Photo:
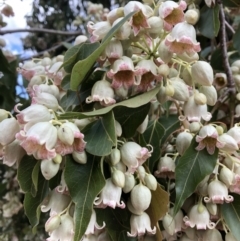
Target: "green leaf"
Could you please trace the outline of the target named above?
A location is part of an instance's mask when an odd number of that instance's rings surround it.
[[[206,147],[203,151],[198,151],[195,149],[198,143],[196,143],[194,138],[190,146],[186,151],[182,157],[180,157],[176,166],[175,174],[176,176],[176,184],[175,188],[176,192],[176,200],[174,210],[175,215],[182,206],[184,202],[195,190],[197,186],[206,176],[211,174],[216,164],[218,155],[218,150],[217,147],[213,155],[211,155],[206,151]]]
[[[113,146],[116,146],[116,142],[115,123],[113,112],[110,112],[100,118],[96,121],[88,125],[84,128],[82,132],[84,135],[84,139],[87,143],[86,146],[87,153],[88,152],[93,155],[100,156],[105,156],[110,154]]]
[[[130,108],[122,106],[116,107],[114,110],[114,114],[115,118],[121,125],[123,133],[122,134],[123,137],[128,138],[132,137],[135,134],[138,127],[143,122],[149,111],[150,107],[150,103],[148,103],[144,105],[136,108]]]
[[[74,105],[79,105],[80,103],[78,95],[76,91],[71,91],[73,90],[68,89],[66,94],[61,98],[60,105],[64,110],[67,110],[73,107],[73,105],[76,106]]]
[[[223,5],[227,7],[240,7],[240,0],[223,0]]]
[[[59,115],[59,119],[81,119],[90,117],[103,115],[111,111],[112,109],[117,107],[118,106],[124,106],[130,108],[136,108],[140,106],[144,105],[151,101],[156,95],[158,92],[160,88],[160,86],[158,86],[153,89],[149,91],[142,94],[136,96],[127,100],[122,101],[116,104],[100,109],[89,112],[81,112],[83,113],[75,112],[71,112]]]
[[[65,180],[69,189],[70,194],[75,204],[75,213],[74,217],[75,227],[74,241],[79,241],[84,234],[87,228],[92,212],[94,199],[99,193],[105,185],[105,180],[102,174],[101,169],[99,166],[100,162],[100,158],[94,156],[88,155],[86,164],[79,164],[74,161],[71,156],[66,156],[66,164],[65,168],[64,173]]]
[[[217,36],[220,28],[219,13],[219,7],[217,4],[213,7],[215,8],[210,8],[205,5],[200,11],[200,18],[197,24],[197,26],[202,35],[206,37],[211,39]]]
[[[24,203],[24,207],[25,213],[29,220],[29,221],[33,228],[33,232],[36,232],[36,228],[39,223],[40,214],[41,214],[40,206],[44,198],[47,196],[49,189],[48,181],[45,180],[40,171],[39,175],[38,184],[37,190],[38,190],[35,197],[32,196],[30,192],[28,192],[25,194]]]
[[[234,201],[231,203],[225,203],[221,205],[221,213],[228,227],[236,239],[238,241],[240,241],[240,231],[239,226],[240,228],[240,195],[234,194],[230,194],[234,196]]]
[[[77,90],[77,88],[94,64],[97,59],[102,53],[114,35],[119,29],[129,18],[135,14],[135,12],[131,12],[120,21],[113,27],[111,29],[102,41],[99,47],[86,58],[77,62],[74,66],[72,70],[72,73],[70,86],[72,90]]]
[[[222,62],[223,58],[222,49],[220,48],[216,48],[218,49],[215,49],[211,56],[210,64],[214,70],[223,71],[224,71],[223,60]]]
[[[154,121],[150,121],[146,130],[143,134],[144,139],[147,144],[151,144],[153,148],[153,152],[151,157],[150,157],[148,162],[148,166],[151,172],[153,172],[154,164],[155,166],[156,161],[158,161],[160,157],[160,146],[161,140],[164,134],[165,134],[165,130],[163,126],[157,121],[159,120],[152,120]]]
[[[112,240],[113,241],[120,241],[124,240],[128,241],[137,240],[132,238],[127,237],[127,232],[131,231],[130,230],[130,217],[131,213],[126,209],[113,209],[108,207],[105,209],[95,209],[96,211],[97,217],[97,221],[101,226],[104,221],[106,224],[106,228],[108,233]]]
[[[32,173],[35,166],[37,162],[32,156],[25,155],[21,160],[19,166],[17,170],[17,177],[19,184],[21,188],[24,192],[31,192],[32,184],[33,186],[32,177]]]
[[[69,49],[74,46],[70,43],[66,42],[62,42],[62,45],[67,49]]]
[[[238,28],[235,33],[233,37],[233,45],[234,47],[238,52],[240,55],[240,40],[239,42],[240,38],[240,23],[238,27]]]
[[[33,183],[31,191],[32,196],[34,196],[34,198],[38,190],[38,181],[39,177],[40,167],[41,162],[39,161],[37,161],[36,165],[35,165],[31,175],[32,179],[32,183]]]
[[[69,89],[70,89],[70,81],[71,75],[70,74],[66,74],[63,79],[61,83],[61,88],[66,91]]]
[[[172,133],[180,128],[180,122],[178,118],[178,116],[174,115],[170,115],[172,116],[162,116],[159,120],[160,125],[164,128],[164,133],[161,135],[163,135],[161,139],[161,144],[165,144],[164,143],[167,139]]]

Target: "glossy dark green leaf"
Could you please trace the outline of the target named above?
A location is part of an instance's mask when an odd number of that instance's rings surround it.
[[[61,88],[66,91],[69,89],[70,89],[70,78],[71,78],[70,74],[66,74],[63,79],[61,83]]]
[[[96,121],[90,124],[82,131],[84,135],[84,140],[87,142],[86,147],[87,152],[88,152],[93,155],[100,156],[105,156],[110,154],[113,146],[116,146],[115,122],[113,114],[113,112],[109,112],[102,117],[100,118]]]
[[[161,126],[163,127],[164,131],[163,135],[161,139],[161,144],[164,144],[168,137],[174,132],[180,128],[180,122],[178,118],[179,117],[175,115],[171,115],[169,116],[163,116],[158,120]]]
[[[72,90],[77,90],[77,89],[79,85],[85,77],[94,64],[97,59],[102,53],[103,51],[114,35],[119,29],[131,16],[135,14],[135,12],[131,12],[120,21],[113,27],[111,29],[109,32],[102,41],[100,46],[93,52],[87,57],[84,59],[78,61],[74,66],[72,70],[71,81],[70,86]]]
[[[40,163],[42,162],[38,161],[37,161],[36,165],[34,167],[31,175],[32,179],[33,186],[32,184],[31,193],[33,197],[34,195],[34,198],[38,190],[38,186],[39,172],[41,172],[40,167]]]
[[[222,1],[224,6],[231,7],[240,7],[240,0],[224,0]]]
[[[32,173],[35,166],[37,162],[32,156],[25,155],[21,160],[19,166],[17,170],[17,177],[19,184],[21,188],[24,192],[31,192],[32,184],[33,186],[32,177]]]
[[[25,213],[29,220],[29,221],[33,228],[33,232],[36,232],[36,228],[39,223],[40,214],[41,214],[40,206],[44,198],[47,196],[49,189],[48,181],[45,180],[45,179],[40,172],[39,175],[37,191],[35,197],[32,196],[30,192],[28,192],[25,194],[24,201],[24,207]]]
[[[80,102],[79,99],[78,93],[75,91],[71,91],[73,90],[68,89],[66,94],[61,98],[60,104],[63,109],[67,111],[67,110],[71,109],[73,105],[79,105]]]
[[[130,108],[122,106],[116,107],[114,110],[114,115],[116,119],[121,125],[123,133],[122,134],[123,137],[128,138],[132,137],[135,134],[138,127],[144,120],[148,113],[150,108],[150,103],[148,103],[144,105],[136,108]]]
[[[148,166],[151,172],[153,172],[154,164],[155,166],[156,161],[158,161],[160,157],[160,146],[161,140],[163,136],[165,133],[165,128],[157,121],[159,120],[152,120],[154,121],[150,121],[146,130],[143,134],[144,139],[147,144],[151,144],[153,148],[153,152],[151,157],[150,157],[148,162]]]
[[[200,18],[197,24],[197,26],[202,35],[206,37],[211,39],[217,36],[220,28],[219,13],[219,7],[217,4],[212,8],[210,8],[205,5],[200,11]]]
[[[190,146],[186,151],[182,157],[180,157],[176,166],[175,174],[176,176],[176,184],[175,188],[176,192],[176,200],[174,210],[175,215],[182,206],[184,202],[195,190],[197,186],[206,176],[211,174],[216,164],[218,155],[218,150],[217,147],[213,155],[211,155],[206,151],[206,147],[203,151],[198,151],[195,149],[198,143],[196,143],[194,138]]]
[[[106,223],[106,228],[108,233],[113,241],[121,241],[123,240],[130,241],[137,240],[134,238],[130,238],[127,236],[127,232],[130,232],[130,219],[131,213],[126,209],[121,209],[117,208],[115,209],[108,208],[104,209],[96,209],[97,219],[100,225],[104,222]]]
[[[240,23],[238,27],[238,28],[235,33],[233,37],[233,45],[234,47],[238,52],[240,55],[240,40],[239,42],[240,38]]]
[[[223,60],[222,50],[221,48],[217,48],[216,51],[215,49],[211,57],[210,63],[213,69],[219,71],[224,71]]]
[[[95,198],[103,188],[105,184],[105,180],[102,174],[100,166],[100,158],[90,155],[88,155],[86,164],[80,164],[75,162],[70,155],[66,157],[66,164],[64,172],[64,176],[72,198],[75,205],[75,213],[74,217],[75,227],[74,241],[79,241],[84,234],[87,228],[92,213],[93,203]]]
[[[88,112],[81,112],[83,113],[77,112],[68,112],[64,114],[59,115],[59,119],[72,119],[70,118],[77,119],[81,119],[89,117],[98,116],[103,115],[109,112],[114,108],[118,106],[124,106],[130,108],[136,108],[140,106],[144,105],[148,103],[155,97],[158,92],[160,88],[160,86],[158,86],[152,90],[136,96],[130,99],[122,101],[116,104],[96,110]]]
[[[237,241],[240,241],[240,228],[239,230],[240,224],[240,195],[234,194],[231,193],[232,196],[233,194],[234,200],[232,203],[225,203],[222,205],[221,206],[221,213],[223,217],[225,222]]]

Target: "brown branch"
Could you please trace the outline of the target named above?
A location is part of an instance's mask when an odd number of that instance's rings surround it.
[[[26,57],[20,58],[20,61],[24,61],[34,58],[36,58],[43,55],[44,53],[53,51],[59,48],[63,45],[64,45],[64,42],[68,42],[72,41],[75,37],[71,37],[67,39],[63,42],[60,42],[60,43],[50,48],[43,51],[37,53],[33,55]]]
[[[0,35],[10,34],[13,33],[23,32],[40,33],[47,33],[52,34],[63,35],[74,36],[82,34],[82,31],[77,31],[73,32],[69,31],[63,31],[48,29],[32,28],[26,28],[24,29],[12,29],[4,30],[0,30]]]
[[[233,33],[231,34],[235,34],[235,31],[231,25],[225,20],[225,24],[228,29]]]

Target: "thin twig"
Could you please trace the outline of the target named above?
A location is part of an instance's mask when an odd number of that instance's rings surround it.
[[[233,33],[231,34],[235,34],[235,31],[231,25],[225,20],[225,24],[228,29]]]
[[[26,28],[22,29],[18,28],[20,29],[12,29],[4,30],[0,30],[0,35],[10,34],[13,33],[24,32],[41,33],[47,33],[52,34],[63,35],[74,36],[82,34],[82,31],[77,31],[73,32],[69,31],[64,31],[48,29],[34,28]]]
[[[20,58],[20,61],[24,61],[34,58],[41,56],[47,52],[50,52],[55,50],[59,48],[63,45],[64,45],[64,42],[68,42],[72,41],[75,37],[71,37],[67,39],[63,42],[60,42],[60,43],[50,48],[43,51],[37,53],[33,55],[26,57]]]

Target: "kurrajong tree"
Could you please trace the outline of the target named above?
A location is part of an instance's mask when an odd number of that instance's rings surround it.
[[[129,1],[123,6],[110,11],[97,4],[89,4],[88,12],[95,16],[95,21],[89,21],[86,27],[88,34],[79,36],[63,55],[30,60],[19,65],[17,71],[28,81],[27,90],[31,104],[24,108],[19,100],[12,111],[4,107],[0,111],[0,155],[5,165],[16,167],[17,179],[24,196],[23,204],[17,199],[10,198],[11,189],[6,185],[6,198],[3,208],[3,216],[11,218],[23,207],[34,232],[43,221],[41,213],[47,216],[44,226],[48,241],[131,240],[182,240],[240,241],[240,155],[239,151],[240,135],[240,93],[240,29],[237,16],[240,3],[229,1],[186,1],[174,2],[170,0],[157,2],[145,0],[144,3]],[[7,89],[6,71],[13,62],[7,58],[6,52],[0,51],[4,65],[0,67],[3,77],[2,85]],[[13,232],[9,236],[20,235]]]

